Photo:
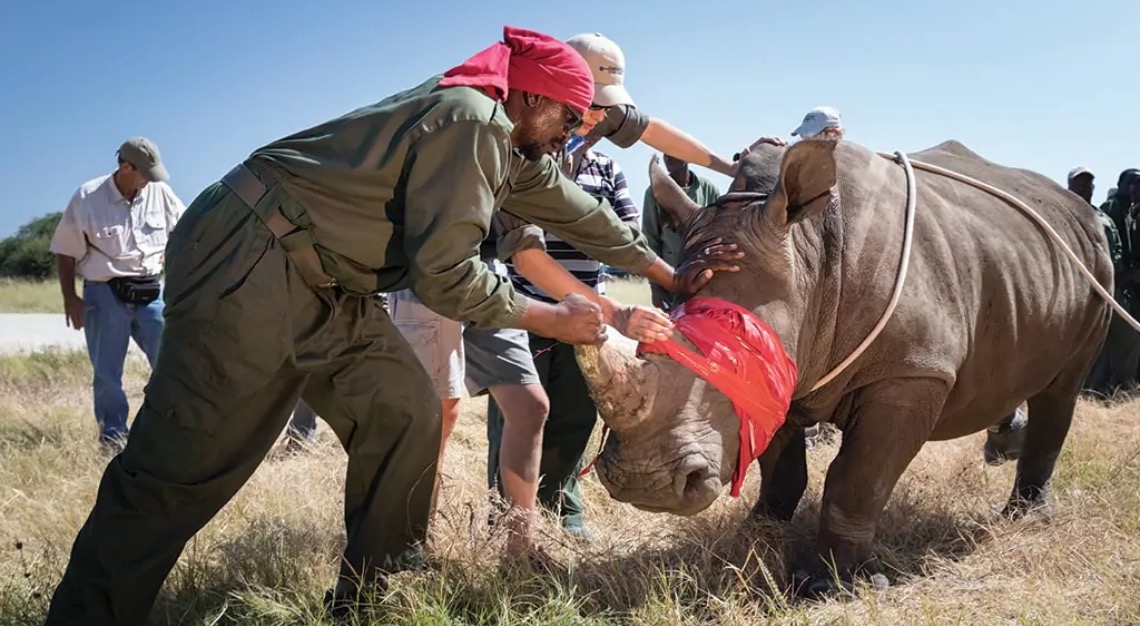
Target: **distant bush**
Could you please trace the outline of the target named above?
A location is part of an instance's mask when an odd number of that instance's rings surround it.
[[[20,227],[16,234],[0,241],[0,277],[34,280],[43,280],[57,276],[55,258],[49,249],[51,238],[62,213],[54,212],[37,218]]]

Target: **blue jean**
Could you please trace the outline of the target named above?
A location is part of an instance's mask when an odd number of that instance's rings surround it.
[[[127,434],[128,400],[122,386],[123,369],[129,345],[132,338],[145,354],[152,369],[157,357],[164,325],[163,313],[164,305],[162,296],[146,306],[124,304],[116,298],[110,286],[105,283],[84,281],[83,299],[88,308],[85,314],[84,327],[88,352],[94,372],[93,381],[93,395],[95,416],[101,432],[100,439],[105,442],[123,437]]]

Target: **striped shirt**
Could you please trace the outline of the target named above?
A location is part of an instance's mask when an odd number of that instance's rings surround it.
[[[593,149],[588,149],[570,178],[591,196],[607,200],[620,220],[635,228],[640,228],[640,214],[631,197],[624,174],[613,159]],[[551,233],[543,233],[547,253],[577,279],[591,288],[604,294],[604,286],[601,280],[603,264],[591,258]],[[530,297],[549,303],[557,302],[517,272],[512,264],[507,262],[508,274],[515,288]]]

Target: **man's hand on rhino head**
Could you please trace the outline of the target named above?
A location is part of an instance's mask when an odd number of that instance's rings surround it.
[[[618,306],[614,310],[610,324],[625,336],[638,342],[649,343],[668,340],[672,335],[673,325],[666,314],[653,308],[642,306]]]
[[[744,252],[737,252],[737,245],[723,243],[721,238],[716,238],[706,244],[692,257],[675,269],[674,276],[673,292],[684,296],[690,296],[700,291],[712,278],[716,271],[739,272],[739,266],[731,262],[744,257]]]
[[[734,155],[734,161],[739,169],[739,161],[762,144],[770,144],[780,147],[788,145],[788,142],[783,138],[775,136],[763,136],[744,149]]]

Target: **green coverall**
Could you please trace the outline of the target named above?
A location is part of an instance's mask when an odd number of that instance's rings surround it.
[[[186,544],[245,483],[282,432],[300,396],[335,430],[349,456],[344,492],[347,544],[340,575],[383,585],[387,574],[416,561],[426,534],[441,433],[440,403],[424,369],[373,293],[407,288],[441,315],[487,327],[515,326],[527,304],[506,279],[489,271],[477,254],[495,211],[508,199],[512,211],[610,264],[641,273],[657,259],[640,233],[621,223],[605,203],[589,196],[563,175],[553,160],[527,161],[510,146],[511,124],[501,103],[470,87],[436,89],[438,78],[256,150],[235,177],[209,186],[195,199],[172,234],[167,250],[166,323],[162,348],[124,451],[107,464],[92,511],[76,538],[68,567],[51,601],[47,625],[142,625],[161,587]],[[298,230],[277,237],[265,226],[278,210]],[[320,286],[322,272],[337,280],[336,287]]]
[[[1140,357],[1140,345],[1136,340],[1136,331],[1113,310],[1107,335],[1101,350],[1085,383],[1085,389],[1106,396],[1111,396],[1121,387],[1128,386],[1136,370],[1136,365]],[[1104,229],[1117,283],[1126,268],[1122,240],[1114,221],[1108,214],[1101,210],[1090,206],[1101,222]],[[1127,291],[1117,284],[1115,290],[1114,299],[1128,311],[1131,304]]]
[[[1136,285],[1122,284],[1122,277],[1140,269],[1140,252],[1136,245],[1140,240],[1137,234],[1136,219],[1129,214],[1129,201],[1119,193],[1102,204],[1101,212],[1109,217],[1117,227],[1122,257],[1116,278],[1117,286],[1116,291],[1117,301],[1134,317],[1140,317],[1140,293]],[[1138,372],[1140,368],[1140,334],[1113,311],[1105,346],[1109,363],[1108,383],[1111,389],[1133,390],[1137,386]]]

